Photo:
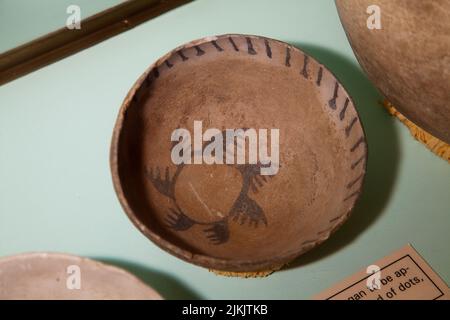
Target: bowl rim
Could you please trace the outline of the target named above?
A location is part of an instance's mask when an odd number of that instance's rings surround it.
[[[199,266],[216,270],[243,272],[274,270],[280,267],[319,245],[330,237],[348,219],[363,191],[367,173],[368,153],[368,147],[365,130],[359,113],[350,95],[336,75],[326,66],[297,47],[286,42],[264,36],[233,33],[204,37],[183,44],[171,50],[151,64],[139,78],[134,83],[124,99],[118,113],[111,140],[109,161],[114,189],[121,205],[126,214],[138,230],[156,245],[165,251],[185,261]],[[130,206],[123,190],[119,172],[119,160],[120,138],[127,111],[131,104],[133,97],[153,70],[163,64],[165,60],[181,49],[185,49],[216,40],[231,37],[244,37],[261,40],[266,40],[284,45],[306,56],[312,61],[332,75],[349,100],[350,107],[354,110],[362,131],[362,142],[364,151],[360,192],[351,200],[350,209],[342,215],[333,227],[319,238],[306,245],[300,246],[300,249],[293,250],[282,255],[266,259],[232,259],[218,258],[191,252],[172,243],[151,230],[139,220]]]
[[[152,299],[157,299],[161,300],[164,298],[155,289],[151,287],[138,277],[129,271],[115,265],[95,259],[87,257],[75,255],[67,253],[50,251],[33,251],[31,252],[25,252],[17,254],[0,257],[0,267],[4,264],[11,263],[26,262],[30,260],[51,258],[49,259],[55,259],[59,261],[64,261],[79,265],[83,264],[88,265],[96,269],[112,274],[122,275],[131,281],[133,281],[141,286],[146,290],[153,295]]]

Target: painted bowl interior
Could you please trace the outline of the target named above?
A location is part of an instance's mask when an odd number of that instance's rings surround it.
[[[86,299],[90,300],[121,299],[130,299],[149,300],[162,299],[159,294],[132,275],[121,269],[88,259],[70,255],[55,253],[30,253],[0,259],[0,300],[71,300]]]
[[[125,100],[117,120],[111,151],[111,162],[114,184],[123,207],[137,227],[148,237],[164,249],[179,257],[196,264],[220,270],[239,271],[261,270],[285,263],[326,239],[347,217],[360,193],[364,175],[367,155],[364,133],[358,115],[348,94],[333,75],[321,64],[298,49],[280,41],[254,36],[226,35],[198,40],[176,49],[153,64],[137,82]],[[273,129],[279,129],[279,169],[276,175],[262,176],[259,158],[256,164],[248,161],[244,164],[193,164],[175,165],[171,158],[172,143],[171,136],[175,129],[185,128],[194,141],[194,121],[201,121],[203,132],[212,127],[223,133],[228,129],[253,129],[259,133]],[[267,137],[267,145],[271,147],[271,132]]]

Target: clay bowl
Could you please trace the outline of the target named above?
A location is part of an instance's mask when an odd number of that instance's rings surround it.
[[[116,299],[129,299],[152,300],[161,299],[160,295],[140,281],[136,277],[121,269],[85,258],[71,255],[56,253],[28,253],[0,259],[0,300],[71,300],[86,299],[93,300]]]
[[[120,110],[113,135],[110,160],[114,185],[119,199],[126,213],[140,231],[164,250],[186,261],[215,270],[239,272],[256,272],[276,269],[327,239],[333,231],[346,220],[360,193],[366,166],[367,153],[364,132],[351,99],[340,83],[323,65],[293,46],[276,40],[256,36],[224,35],[194,41],[175,49],[150,66],[130,90]],[[242,164],[230,155],[231,163],[220,165],[220,159],[226,162],[225,154],[213,164],[207,164],[206,148],[212,144],[208,140],[184,151],[192,163],[175,164],[170,154],[181,140],[170,141],[175,129],[185,129],[194,141],[199,135],[194,133],[194,121],[200,121],[206,137],[208,129],[216,128],[211,140],[223,142],[223,147],[235,147],[239,142],[228,141],[224,135],[227,129],[256,130],[258,142],[264,141],[263,129],[267,129],[266,147],[275,151],[276,143],[272,143],[272,129],[279,129],[279,171],[268,176],[260,169],[268,165],[261,156],[250,162],[250,153]],[[201,163],[194,164],[196,155],[200,156]],[[245,150],[251,149],[249,141]]]
[[[394,106],[405,116],[414,123],[441,140],[450,143],[450,26],[450,1],[413,1],[371,0],[337,0],[336,3],[341,20],[353,49],[358,60],[370,79]],[[381,29],[369,30],[367,26],[367,20],[369,16],[366,12],[369,5],[378,5],[381,11]]]

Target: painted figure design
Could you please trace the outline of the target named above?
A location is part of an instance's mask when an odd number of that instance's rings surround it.
[[[210,222],[203,222],[197,221],[189,216],[189,212],[184,212],[178,204],[175,194],[175,188],[179,175],[188,164],[178,164],[174,173],[171,177],[168,166],[162,173],[159,167],[148,169],[146,171],[146,175],[158,192],[171,199],[173,206],[167,216],[166,221],[168,227],[178,231],[184,231],[189,229],[196,225],[202,226],[206,237],[213,245],[219,245],[227,242],[230,236],[229,227],[230,221],[236,222],[243,226],[252,227],[256,228],[263,223],[266,227],[268,223],[263,210],[256,201],[249,196],[249,191],[251,190],[256,193],[272,176],[260,175],[261,168],[267,166],[262,164],[259,161],[255,164],[225,164],[238,170],[242,178],[242,183],[240,191],[230,209],[224,217],[218,221]]]

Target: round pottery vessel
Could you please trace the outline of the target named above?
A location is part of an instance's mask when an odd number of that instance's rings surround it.
[[[370,79],[395,107],[406,117],[420,127],[446,143],[450,143],[450,1],[444,0],[429,1],[417,0],[336,0],[339,15],[357,59],[368,75]],[[367,26],[369,15],[366,11],[368,7],[376,4],[380,8],[381,18],[381,29],[370,30]]]
[[[28,253],[0,259],[0,300],[86,300],[123,299],[156,300],[162,299],[160,295],[137,278],[124,270],[89,259],[71,255],[56,253]]]
[[[300,50],[283,42],[258,36],[240,35],[225,35],[205,38],[180,46],[151,65],[130,90],[120,110],[113,134],[110,159],[114,185],[119,199],[126,213],[140,231],[160,247],[181,259],[211,269],[236,273],[261,272],[277,269],[327,239],[348,217],[360,193],[366,168],[367,151],[363,129],[352,101],[344,88],[327,68]],[[226,139],[226,131],[237,129],[255,132],[259,150],[264,150],[263,145],[280,159],[273,157],[268,164],[260,154],[251,162],[249,152],[244,162],[228,161],[229,148],[243,147],[246,153],[250,147],[250,138],[241,144]],[[191,160],[176,164],[171,154],[184,138],[171,139],[176,129],[183,129],[185,134],[191,136],[191,148],[181,153]],[[223,143],[216,151],[216,163],[210,164],[204,154],[213,141]],[[268,174],[262,170],[270,165],[279,168]],[[203,132],[205,141],[197,140],[198,132]],[[223,148],[223,158],[217,155]],[[210,128],[210,139],[205,138]],[[272,138],[278,136],[278,145]]]

